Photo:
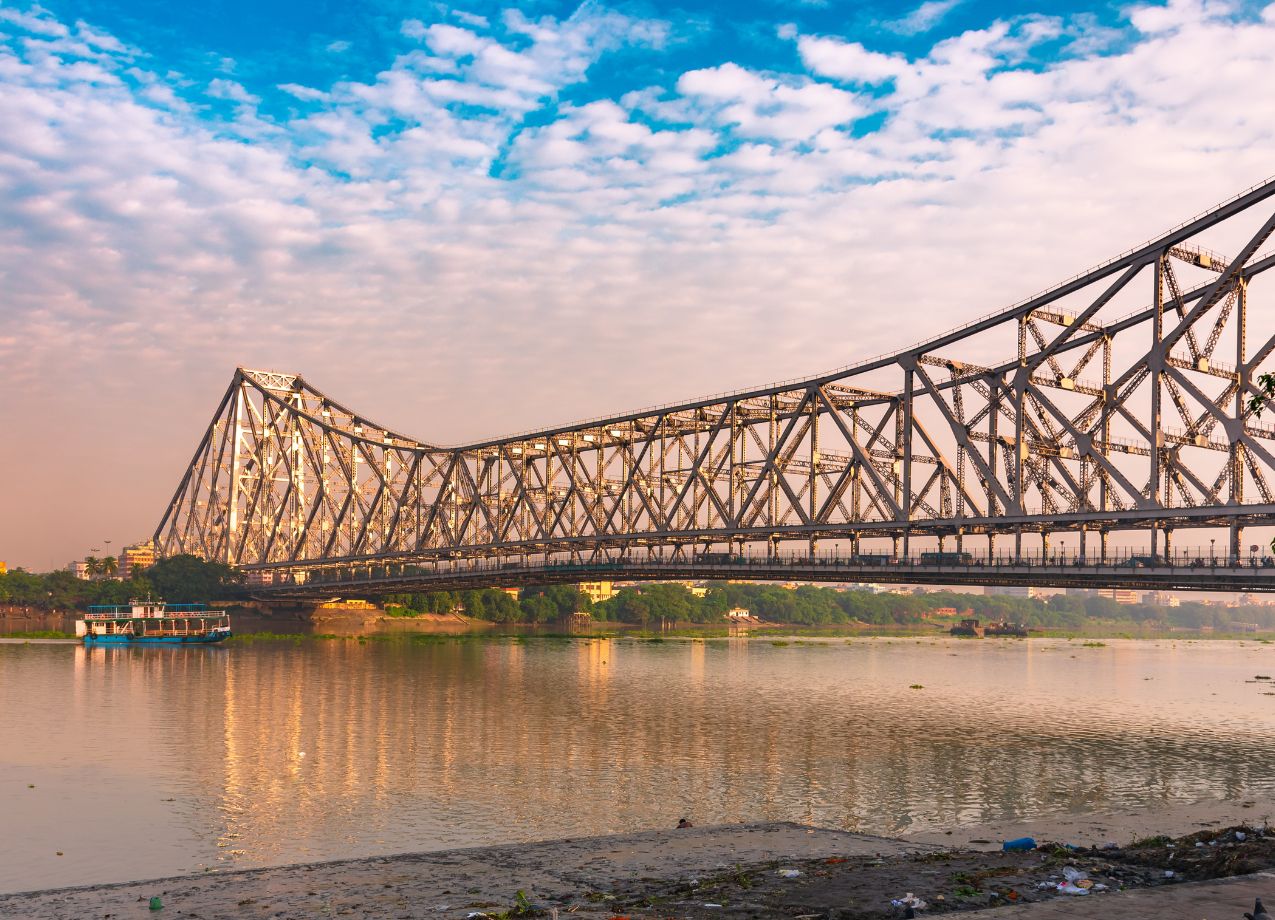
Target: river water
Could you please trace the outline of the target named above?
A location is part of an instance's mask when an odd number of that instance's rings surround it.
[[[144,878],[213,868],[244,867],[672,826],[683,815],[700,824],[780,819],[887,834],[1099,809],[1275,795],[1275,688],[1254,676],[1275,673],[1275,646],[1256,643],[1110,640],[1102,648],[1064,640],[831,639],[781,644],[768,639],[679,640],[505,638],[271,641],[211,648],[86,649],[70,644],[0,643],[0,891]]]

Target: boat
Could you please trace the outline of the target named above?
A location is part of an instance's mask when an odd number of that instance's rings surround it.
[[[1024,624],[1006,621],[1002,621],[986,626],[985,636],[1016,637],[1027,637],[1029,633],[1027,628]]]
[[[76,622],[76,635],[83,638],[85,645],[115,644],[206,644],[219,642],[232,636],[228,612],[224,610],[213,610],[202,604],[169,604],[149,599],[133,600],[127,605],[91,605],[84,617]]]
[[[983,638],[986,627],[981,626],[979,619],[963,619],[958,626],[953,626],[950,630],[950,635],[955,636],[974,637]]]

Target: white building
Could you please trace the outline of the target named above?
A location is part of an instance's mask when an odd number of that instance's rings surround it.
[[[1010,596],[1015,597],[1032,598],[1043,597],[1044,593],[1041,589],[1035,586],[990,586],[984,589],[986,595]]]

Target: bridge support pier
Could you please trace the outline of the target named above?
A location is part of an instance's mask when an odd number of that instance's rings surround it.
[[[1243,541],[1244,529],[1242,525],[1236,524],[1232,524],[1230,528],[1230,553],[1233,561],[1237,561],[1243,558]]]
[[[1164,530],[1164,557],[1166,561],[1172,561],[1172,539],[1173,529],[1167,526]]]
[[[1079,531],[1079,541],[1078,556],[1083,561],[1086,556],[1087,550],[1087,539],[1088,529],[1082,526]]]
[[[1150,554],[1153,559],[1159,557],[1159,528],[1153,525],[1150,531]]]
[[[1099,532],[1100,544],[1100,561],[1104,564],[1108,561],[1108,549],[1109,531],[1104,528]]]

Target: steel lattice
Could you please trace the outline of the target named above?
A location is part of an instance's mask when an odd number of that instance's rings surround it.
[[[425,444],[371,422],[292,374],[238,369],[156,532],[162,554],[186,552],[299,580],[321,567],[368,560],[464,566],[466,560],[610,560],[736,551],[746,543],[771,552],[793,540],[810,549],[826,539],[854,554],[875,546],[905,555],[917,540],[962,550],[977,534],[981,550],[1007,534],[1018,548],[1024,536],[1076,531],[1104,552],[1110,531],[1149,528],[1156,553],[1177,528],[1228,526],[1237,553],[1243,525],[1269,522],[1275,509],[1275,431],[1247,408],[1258,376],[1275,347],[1275,334],[1249,346],[1246,328],[1252,287],[1275,257],[1259,254],[1275,226],[1262,205],[1275,194],[1275,180],[1244,193],[1174,232],[1003,312],[900,353],[812,379],[455,448]],[[1207,236],[1233,245],[1232,259],[1200,246]],[[1009,353],[1009,360],[974,362],[971,357]]]

